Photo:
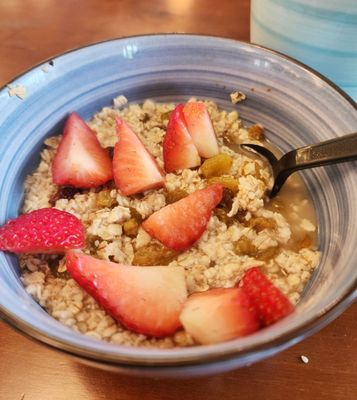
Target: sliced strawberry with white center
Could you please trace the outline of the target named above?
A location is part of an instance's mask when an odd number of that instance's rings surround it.
[[[164,182],[163,174],[152,155],[148,151],[138,137],[126,123],[123,119],[116,117],[117,131],[119,140],[116,144],[114,149],[113,166],[115,183],[122,193],[127,196],[147,190],[163,186]]]
[[[180,267],[171,268],[166,266],[144,267],[123,265],[97,259],[78,252],[70,252],[66,256],[66,264],[67,270],[72,277],[85,290],[112,316],[129,329],[142,334],[150,336],[160,337],[172,334],[181,326],[179,315],[187,296],[184,270]]]
[[[218,288],[199,293],[195,293],[189,297],[185,304],[180,316],[180,320],[185,330],[200,344],[210,344],[222,342],[253,333],[259,329],[259,320],[257,312],[248,295],[240,288]]]
[[[73,112],[69,116],[64,129],[63,137],[58,148],[52,164],[52,168],[53,182],[58,185],[71,186],[81,188],[87,188],[96,187],[101,185],[112,179],[112,162],[106,150],[102,148],[95,134],[77,114]]]
[[[201,102],[189,102],[184,107],[183,111],[188,130],[191,136],[200,156],[204,158],[209,158],[218,154],[219,150],[217,141],[213,126],[207,109],[205,104]]]
[[[163,154],[165,170],[168,172],[172,172],[177,170],[199,166],[201,162],[197,149],[189,132],[188,132],[183,112],[183,105],[179,104],[171,113],[165,137],[163,143]]]
[[[222,185],[218,184],[214,184],[204,189],[199,190],[176,202],[168,205],[151,215],[141,226],[152,236],[158,240],[167,247],[180,251],[185,250],[192,246],[201,236],[205,231],[213,210],[222,199],[223,189]]]

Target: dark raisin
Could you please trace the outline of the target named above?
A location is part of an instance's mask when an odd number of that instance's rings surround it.
[[[58,270],[59,266],[60,259],[58,258],[50,258],[48,261],[48,265],[51,271],[52,275],[56,278],[66,279],[67,280],[71,278],[71,277],[67,271],[67,270],[61,272]]]
[[[228,216],[226,211],[222,208],[216,208],[214,211],[214,215],[217,216],[220,221],[224,223],[228,226],[231,226],[234,222],[234,218]]]
[[[140,213],[133,207],[129,207],[130,211],[131,218],[136,220],[139,224],[141,223],[143,219]]]
[[[54,207],[58,199],[59,201],[60,197],[60,191],[59,189],[50,197],[49,201],[49,205],[50,203],[51,207]]]
[[[227,210],[231,210],[233,202],[234,195],[232,191],[224,187],[223,189],[223,193],[222,198],[218,206]]]
[[[216,208],[214,211],[214,215],[222,222],[223,222],[228,226],[232,224],[234,222],[232,218],[228,217],[226,211],[220,208]]]
[[[149,121],[150,119],[150,118],[149,114],[145,113],[142,119],[142,122],[145,123]]]
[[[107,151],[110,158],[113,159],[114,151],[114,147],[112,146],[108,146],[110,147],[106,147],[106,151]]]
[[[57,191],[53,194],[49,200],[49,202],[53,207],[58,199],[67,199],[69,200],[73,198],[75,194],[80,193],[81,193],[81,189],[68,186],[61,186],[63,187],[59,187]]]
[[[216,262],[212,260],[211,260],[209,264],[209,268],[214,268],[216,266]]]
[[[87,234],[86,237],[86,244],[89,249],[91,249],[95,250],[96,248],[95,242],[97,241],[101,241],[102,240],[99,236]]]
[[[82,190],[77,188],[71,187],[62,187],[61,190],[61,194],[60,192],[61,198],[68,199],[68,200],[73,198],[75,194],[82,192],[80,191]]]
[[[245,223],[247,222],[245,218],[247,213],[247,210],[242,209],[238,209],[238,211],[235,216],[235,220],[236,219],[241,223]]]

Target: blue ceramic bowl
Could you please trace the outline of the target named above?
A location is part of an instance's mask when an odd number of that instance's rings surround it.
[[[229,101],[229,93],[238,89],[246,93],[249,98],[238,106],[242,118],[248,122],[259,121],[266,126],[269,138],[284,151],[300,146],[357,131],[357,114],[355,105],[349,97],[322,77],[295,61],[266,49],[233,40],[190,35],[154,35],[119,39],[96,44],[67,53],[35,67],[12,82],[13,86],[21,85],[26,88],[27,98],[10,97],[6,87],[0,91],[0,224],[17,215],[22,201],[24,179],[39,162],[39,154],[44,138],[58,132],[69,112],[76,111],[85,119],[104,106],[109,105],[115,96],[123,94],[132,102],[139,102],[147,98],[163,101],[178,101],[193,96],[213,99],[222,107],[230,110],[235,107]],[[278,352],[321,328],[338,315],[350,304],[356,294],[357,224],[357,173],[356,162],[304,172],[303,177],[309,187],[317,209],[320,232],[321,263],[305,291],[296,313],[269,328],[247,337],[215,345],[169,350],[154,350],[125,347],[98,341],[74,332],[51,317],[26,293],[20,281],[16,256],[0,253],[0,310],[2,317],[14,327],[41,342],[91,363],[125,372],[146,375],[187,375],[219,372],[255,362]]]

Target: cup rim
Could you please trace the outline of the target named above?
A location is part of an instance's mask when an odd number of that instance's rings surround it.
[[[308,321],[294,329],[287,330],[275,338],[257,345],[248,345],[243,349],[229,349],[223,352],[209,352],[209,354],[189,355],[182,357],[170,357],[170,352],[166,350],[167,357],[159,358],[152,358],[145,356],[132,355],[130,358],[103,352],[74,345],[69,341],[59,339],[50,335],[42,330],[38,329],[12,313],[0,304],[0,314],[8,325],[26,336],[51,348],[73,356],[78,356],[84,359],[95,361],[105,364],[128,366],[151,367],[155,366],[175,367],[181,365],[195,365],[218,362],[235,358],[243,358],[248,355],[260,353],[273,348],[270,354],[275,353],[301,340],[322,328],[343,312],[354,300],[357,295],[357,278],[349,284],[346,291],[319,315],[312,316]],[[289,56],[261,45],[248,42],[220,36],[195,34],[173,33],[158,33],[156,34],[148,34],[118,37],[96,42],[92,42],[57,54],[38,63],[18,74],[11,80],[0,87],[0,93],[16,80],[42,64],[82,49],[99,45],[103,43],[114,42],[122,40],[147,37],[165,37],[174,35],[186,38],[192,37],[196,38],[220,40],[237,44],[241,43],[267,52],[276,55],[297,65],[321,79],[331,87],[357,110],[357,103],[344,91],[326,77],[305,64]],[[199,346],[203,348],[208,346]]]

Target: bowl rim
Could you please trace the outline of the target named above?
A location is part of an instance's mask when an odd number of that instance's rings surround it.
[[[197,365],[231,360],[237,358],[242,358],[269,350],[269,355],[275,354],[281,350],[290,346],[321,329],[341,314],[357,297],[357,279],[355,279],[343,294],[317,316],[312,317],[303,324],[278,336],[272,340],[264,342],[258,345],[247,345],[245,349],[230,349],[223,352],[177,357],[152,358],[145,356],[123,357],[119,355],[113,355],[96,350],[88,351],[87,347],[79,347],[67,341],[54,337],[26,322],[0,304],[0,316],[6,323],[17,331],[37,342],[44,344],[48,347],[70,355],[103,364],[120,366],[129,368],[135,366],[146,368],[161,367],[171,367]],[[186,38],[191,37],[244,44],[277,56],[291,62],[318,77],[333,89],[357,110],[357,103],[345,92],[333,82],[323,75],[305,64],[287,55],[258,44],[221,36],[185,33],[157,33],[153,34],[142,34],[118,37],[90,43],[64,51],[47,58],[32,66],[22,71],[0,88],[0,93],[15,81],[45,63],[85,48],[92,47],[105,43],[137,38],[179,36]],[[168,357],[171,351],[166,351]]]
[[[83,49],[105,43],[129,39],[151,37],[160,37],[175,36],[203,38],[213,39],[236,43],[242,43],[255,48],[264,50],[274,55],[277,55],[299,66],[323,80],[343,97],[357,110],[357,102],[339,86],[327,77],[313,68],[302,62],[286,54],[265,46],[245,40],[241,40],[219,35],[211,35],[196,33],[170,32],[168,33],[152,33],[122,36],[91,42],[76,47],[72,47],[64,51],[43,59],[18,73],[10,80],[0,86],[0,92],[8,88],[9,85],[34,69],[44,64],[52,61],[58,58],[77,51]]]

